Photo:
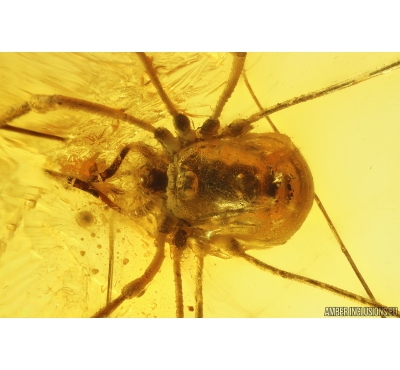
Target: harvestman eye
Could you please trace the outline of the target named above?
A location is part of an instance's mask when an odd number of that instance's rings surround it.
[[[65,95],[35,95],[28,101],[7,110],[0,118],[0,130],[22,134],[20,138],[31,136],[38,140],[65,141],[67,148],[71,138],[17,126],[18,119],[34,113],[46,114],[52,111],[82,112],[86,114],[127,124],[131,130],[138,130],[157,142],[151,145],[141,140],[127,141],[114,151],[113,159],[106,164],[99,159],[100,154],[96,153],[87,159],[62,165],[60,170],[45,169],[46,173],[71,191],[79,191],[94,202],[101,203],[108,209],[144,229],[150,239],[146,253],[152,255],[142,272],[126,280],[119,292],[113,292],[113,278],[115,226],[114,216],[98,216],[89,211],[80,211],[75,218],[78,225],[87,230],[96,223],[109,222],[110,261],[108,265],[107,300],[91,313],[95,317],[106,317],[118,312],[121,307],[132,304],[143,298],[165,265],[165,259],[171,257],[172,265],[176,316],[183,317],[193,310],[193,306],[185,301],[190,293],[185,292],[182,277],[185,262],[192,258],[195,267],[193,292],[195,317],[203,317],[207,299],[203,294],[204,265],[207,258],[236,259],[253,266],[263,272],[334,294],[349,300],[349,306],[358,304],[380,308],[384,317],[389,304],[379,301],[379,295],[372,291],[350,254],[336,229],[314,187],[313,177],[306,160],[289,137],[281,133],[270,119],[269,115],[363,82],[399,67],[400,62],[389,64],[381,68],[277,104],[267,108],[260,103],[247,76],[246,53],[232,53],[229,72],[211,111],[197,127],[193,125],[190,108],[182,109],[165,86],[167,79],[161,79],[154,60],[142,52],[137,54],[143,68],[171,123],[159,127],[127,110]],[[250,251],[283,245],[297,233],[308,215],[314,202],[320,210],[338,243],[338,253],[343,252],[364,290],[357,294],[325,282],[278,268],[253,256]],[[260,111],[225,122],[223,111],[237,91],[238,84],[245,84],[249,98]],[[273,133],[255,133],[254,124],[266,117]],[[93,242],[93,248],[102,249],[102,245]],[[96,275],[100,269],[92,268],[92,274]],[[167,255],[166,246],[171,250]]]

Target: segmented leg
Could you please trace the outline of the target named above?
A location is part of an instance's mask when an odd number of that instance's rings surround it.
[[[184,318],[183,292],[182,286],[181,265],[181,261],[182,251],[178,248],[174,248],[172,253],[173,265],[174,278],[175,290],[175,295],[176,317],[179,318]]]
[[[125,113],[123,110],[111,108],[106,106],[81,99],[59,95],[33,95],[29,102],[25,102],[19,106],[7,110],[0,118],[0,129],[22,133],[35,136],[58,140],[66,140],[50,134],[42,134],[29,130],[23,129],[8,125],[12,121],[32,111],[43,114],[56,109],[63,109],[76,110],[98,115],[104,117],[112,118],[132,124],[148,132],[155,133],[155,128],[148,123],[141,120],[131,115]]]
[[[184,318],[183,292],[182,288],[181,265],[181,261],[182,253],[186,246],[187,238],[187,232],[183,229],[179,229],[175,234],[172,243],[172,249],[173,267],[174,273],[175,291],[176,313],[176,318]]]
[[[203,318],[203,279],[204,259],[204,255],[201,253],[197,254],[196,255],[197,260],[196,279],[196,287],[195,296],[196,300],[195,313],[195,317],[198,318]]]
[[[277,104],[273,106],[266,109],[262,108],[261,112],[256,113],[245,119],[249,124],[253,123],[271,114],[295,105],[324,96],[355,85],[393,70],[400,68],[400,59],[394,62],[375,70],[374,72],[367,72],[359,75],[355,77],[313,92],[296,97]]]
[[[200,128],[200,132],[201,136],[205,139],[210,139],[216,135],[220,127],[220,123],[219,118],[222,112],[225,105],[231,96],[235,89],[237,85],[239,79],[243,70],[246,58],[246,53],[234,53],[234,57],[229,78],[225,87],[219,98],[213,113],[210,118],[206,120]]]
[[[141,296],[147,287],[151,282],[160,269],[165,257],[165,240],[166,234],[159,232],[155,240],[156,252],[151,262],[142,275],[142,276],[132,281],[123,287],[120,296],[110,302],[104,307],[94,314],[92,317],[99,318],[108,317],[113,312],[126,300]]]
[[[187,116],[181,113],[179,113],[174,104],[170,99],[162,86],[152,63],[152,60],[144,53],[137,53],[140,60],[144,66],[149,76],[152,83],[156,89],[160,97],[164,103],[173,119],[174,126],[177,132],[178,136],[182,139],[187,142],[194,142],[196,139],[196,135],[194,130],[190,126],[190,122]]]
[[[232,241],[232,246],[229,252],[234,256],[241,258],[245,260],[260,269],[281,277],[287,279],[319,288],[352,300],[362,304],[380,308],[384,308],[388,309],[390,308],[374,300],[369,299],[328,284],[309,278],[282,270],[261,261],[260,260],[245,253],[242,246],[234,239]],[[400,312],[396,316],[400,318]]]
[[[68,139],[55,135],[37,132],[32,130],[22,128],[8,125],[9,124],[5,124],[0,126],[0,130],[4,130],[17,133],[31,136],[39,138],[43,138],[57,141],[64,142],[68,140]]]
[[[115,257],[114,250],[115,232],[114,225],[115,217],[115,213],[111,213],[109,220],[109,254],[108,265],[109,269],[108,270],[107,289],[107,293],[106,304],[110,303],[112,299],[112,292],[114,272],[114,261]]]

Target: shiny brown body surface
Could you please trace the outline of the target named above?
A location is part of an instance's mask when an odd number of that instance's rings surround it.
[[[263,135],[247,134],[240,138],[227,138],[195,143],[183,149],[174,156],[174,163],[169,166],[169,180],[167,205],[174,215],[186,221],[192,226],[201,228],[203,234],[211,243],[223,237],[237,239],[243,242],[245,248],[262,248],[285,243],[299,228],[307,216],[313,202],[313,183],[311,173],[303,157],[286,135],[272,133]]]

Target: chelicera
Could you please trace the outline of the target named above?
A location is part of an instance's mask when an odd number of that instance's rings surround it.
[[[108,168],[99,170],[95,159],[86,163],[79,176],[72,176],[48,170],[53,177],[63,178],[72,186],[82,190],[102,200],[107,206],[131,218],[152,217],[157,227],[154,258],[143,275],[127,284],[119,297],[110,300],[95,316],[108,316],[125,300],[142,296],[160,268],[165,257],[165,242],[171,244],[175,281],[176,315],[182,318],[184,309],[180,265],[181,256],[185,249],[190,248],[197,258],[196,317],[203,317],[202,278],[203,258],[208,255],[243,258],[260,268],[290,279],[319,287],[362,303],[380,307],[373,297],[365,298],[317,281],[274,268],[246,254],[246,250],[284,244],[300,227],[310,210],[314,197],[312,175],[303,157],[287,136],[277,132],[269,134],[255,134],[251,132],[252,122],[268,114],[306,99],[286,103],[247,118],[221,125],[218,118],[243,72],[246,55],[242,53],[234,53],[231,72],[226,86],[211,115],[197,130],[193,129],[187,116],[179,112],[164,90],[150,58],[140,52],[139,56],[150,79],[166,106],[173,120],[176,136],[166,128],[157,128],[120,110],[78,99],[62,96],[34,96],[31,101],[9,111],[1,119],[2,129],[59,140],[59,137],[16,128],[8,123],[32,110],[43,113],[55,109],[63,108],[84,111],[128,122],[152,134],[162,146],[158,149],[139,142],[126,145]],[[101,185],[116,174],[128,153],[135,153],[137,166],[132,175],[136,192],[136,203],[127,207],[118,203],[118,189]],[[325,89],[320,95],[331,92]]]

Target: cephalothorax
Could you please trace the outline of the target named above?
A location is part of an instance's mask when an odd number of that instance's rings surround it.
[[[284,243],[296,232],[305,219],[311,207],[313,198],[313,186],[311,174],[305,161],[287,136],[272,133],[261,135],[247,134],[240,138],[224,138],[195,143],[176,153],[168,169],[167,208],[177,217],[186,221],[191,225],[202,229],[204,239],[208,239],[210,244],[229,242],[232,238],[242,242],[248,248],[263,248]]]

